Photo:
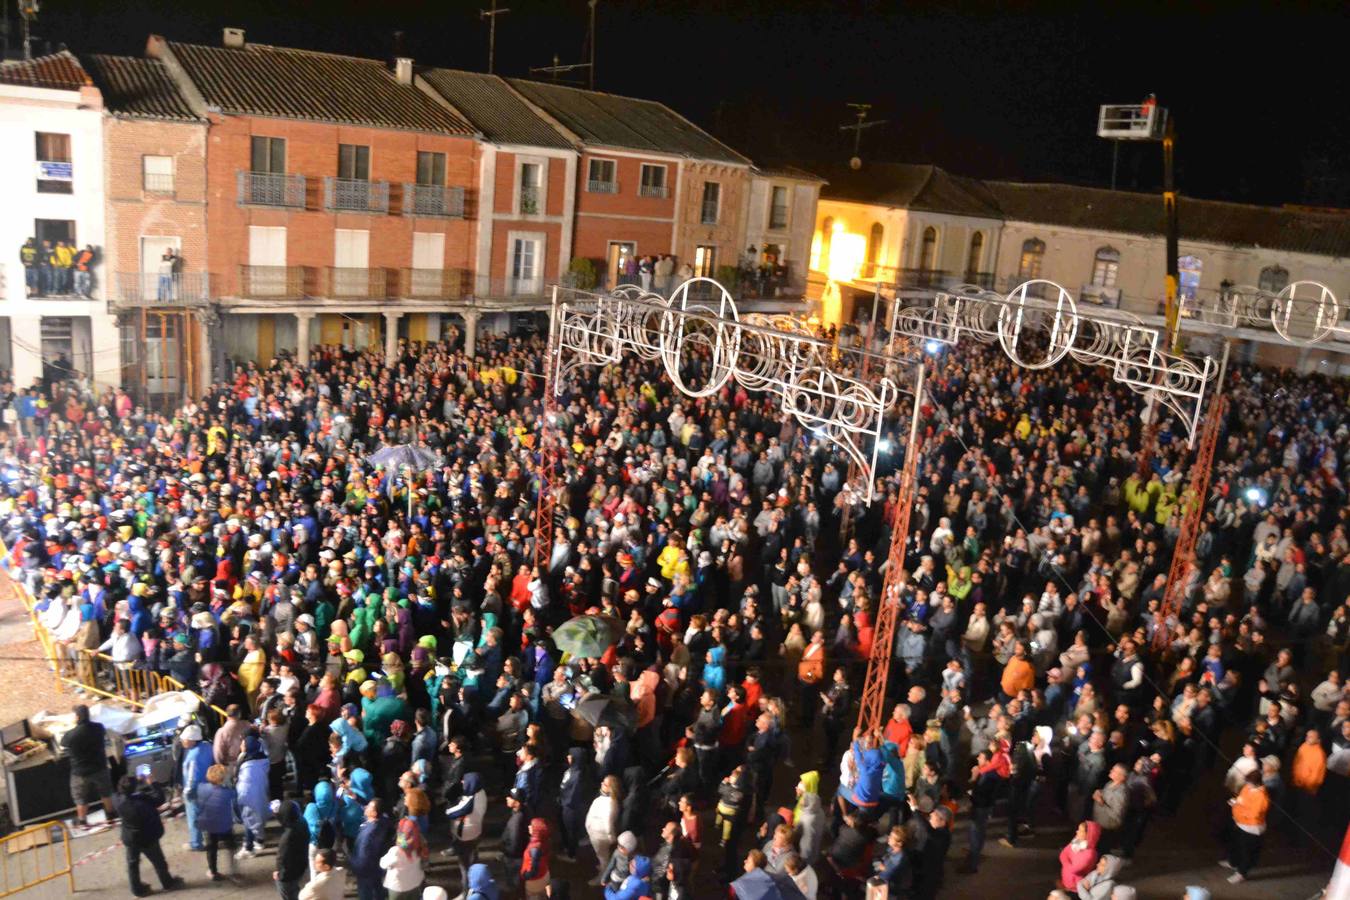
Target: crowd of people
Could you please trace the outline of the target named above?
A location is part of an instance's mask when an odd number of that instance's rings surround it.
[[[38,598],[39,618],[78,673],[88,650],[174,678],[225,713],[183,723],[178,778],[191,848],[205,851],[210,878],[228,877],[280,830],[274,876],[282,897],[338,897],[349,877],[362,897],[563,897],[591,890],[609,900],[684,900],[724,884],[738,897],[860,897],[869,879],[884,880],[893,897],[931,898],[982,862],[989,827],[1011,849],[1059,821],[1077,826],[1043,885],[1057,896],[1130,900],[1129,862],[1148,849],[1151,823],[1221,788],[1231,803],[1221,861],[1234,883],[1253,876],[1269,829],[1315,847],[1343,827],[1350,804],[1350,698],[1343,689],[1350,624],[1350,526],[1344,475],[1350,459],[1347,382],[1235,367],[1226,386],[1229,408],[1184,604],[1176,620],[1161,615],[1162,594],[1188,493],[1189,448],[1167,421],[1141,471],[1140,398],[1093,369],[1019,370],[991,348],[963,347],[936,358],[921,407],[920,460],[884,729],[858,732],[856,706],[874,637],[908,421],[897,409],[872,505],[856,505],[842,453],[782,415],[777,401],[733,384],[709,399],[681,397],[656,365],[636,359],[574,375],[558,400],[565,478],[548,565],[536,567],[534,517],[546,348],[540,340],[495,336],[471,359],[446,343],[402,344],[392,366],[376,354],[320,347],[305,368],[285,359],[237,366],[233,378],[167,415],[144,411],[124,393],[60,382],[3,400],[42,400],[6,442],[3,514],[16,572]],[[552,635],[565,621],[593,613],[618,622],[614,636],[590,657],[560,653]],[[430,468],[382,470],[367,462],[376,447],[404,443],[436,455]],[[84,805],[105,799],[101,778],[80,782]]]

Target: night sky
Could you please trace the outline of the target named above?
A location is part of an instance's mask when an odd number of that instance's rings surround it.
[[[1349,204],[1350,146],[1343,57],[1350,21],[1343,3],[1261,5],[1236,2],[1094,4],[810,2],[746,0],[599,0],[597,88],[661,100],[760,162],[795,162],[824,172],[851,156],[851,138],[837,128],[852,119],[848,101],[873,103],[872,117],[890,122],[865,133],[864,159],[938,164],[955,173],[986,177],[1065,181],[1106,186],[1110,178],[1111,146],[1094,135],[1098,104],[1139,101],[1151,90],[1173,113],[1178,129],[1178,186],[1185,195],[1266,203]],[[243,26],[252,41],[387,58],[393,56],[395,31],[404,31],[404,52],[423,64],[485,70],[488,30],[477,14],[488,0],[418,3],[407,0],[270,0],[44,0],[38,32],[75,50],[139,54],[152,30],[181,41],[219,43],[222,25]],[[527,77],[532,66],[582,61],[587,9],[585,0],[498,0],[512,11],[498,19],[497,72]],[[1158,145],[1121,145],[1119,186],[1154,191],[1160,182]]]

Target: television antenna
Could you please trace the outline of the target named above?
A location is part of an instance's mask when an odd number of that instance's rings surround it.
[[[480,10],[480,19],[487,19],[489,23],[489,43],[488,74],[493,74],[495,65],[495,33],[498,16],[510,12],[509,8],[497,9],[497,0],[490,0],[490,8],[486,10]]]
[[[853,154],[849,162],[850,168],[856,171],[861,168],[862,162],[860,155],[860,142],[863,130],[880,125],[887,124],[886,120],[865,121],[873,105],[865,103],[848,103],[847,105],[853,109],[857,118],[856,123],[839,126],[840,131],[854,131],[854,141]]]
[[[529,70],[530,74],[549,74],[553,76],[553,82],[558,82],[558,75],[572,72],[583,69],[590,69],[592,64],[588,63],[561,64],[559,55],[555,53],[552,64],[547,66],[531,67]],[[593,87],[593,78],[590,83]]]

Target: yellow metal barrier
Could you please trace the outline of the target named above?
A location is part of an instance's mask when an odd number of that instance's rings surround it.
[[[71,849],[71,835],[68,829],[62,822],[54,820],[30,826],[0,838],[0,869],[3,879],[0,883],[0,898],[7,897],[34,886],[65,876],[69,879],[68,886],[71,896],[76,892]],[[21,846],[11,852],[11,846],[32,835],[46,833],[47,845]],[[58,868],[56,844],[51,841],[50,830],[54,828],[59,829],[62,838],[60,842],[65,865]],[[26,860],[33,860],[33,871],[30,879]],[[43,859],[48,863],[44,868]]]

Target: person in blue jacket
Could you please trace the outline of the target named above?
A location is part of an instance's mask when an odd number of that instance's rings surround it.
[[[208,870],[213,881],[224,880],[218,869],[218,852],[222,844],[226,850],[231,879],[236,875],[237,867],[233,854],[235,843],[233,828],[237,795],[235,790],[226,784],[227,770],[224,765],[214,764],[207,770],[205,783],[197,787],[198,808],[197,823],[206,834],[206,849]]]
[[[650,883],[651,871],[650,858],[638,855],[631,860],[629,868],[630,873],[619,888],[606,887],[604,891],[605,900],[640,900],[640,898],[651,896],[651,887]]]
[[[501,900],[498,888],[487,865],[482,863],[475,863],[468,871],[466,900]]]
[[[311,880],[315,875],[314,860],[319,850],[327,849],[331,850],[336,842],[340,829],[338,801],[331,783],[325,780],[316,783],[313,794],[313,799],[304,809],[304,818],[309,830],[309,859]]]
[[[903,759],[898,753],[898,745],[891,741],[884,741],[880,748],[884,764],[882,776],[882,795],[881,804],[883,811],[890,810],[907,819],[906,788],[906,771]]]
[[[256,849],[262,847],[265,824],[270,814],[270,801],[268,790],[270,763],[266,749],[258,736],[250,734],[245,739],[237,775],[236,788],[238,793],[239,817],[244,826],[244,846],[238,855],[241,860],[257,856]]]
[[[720,644],[709,649],[706,654],[706,660],[702,674],[704,685],[707,689],[712,690],[720,697],[726,685],[726,675],[724,664],[726,650]]]
[[[348,856],[350,869],[356,878],[358,900],[384,900],[385,893],[383,886],[384,871],[379,862],[393,842],[394,828],[389,818],[383,814],[381,801],[377,798],[369,801],[364,808],[364,820],[359,829]]]
[[[198,796],[199,788],[206,783],[207,770],[215,763],[212,744],[204,741],[201,726],[193,724],[183,729],[179,737],[183,747],[182,770],[182,787],[189,838],[187,849],[198,851],[205,850],[205,842],[198,822],[200,806]]]
[[[878,738],[872,734],[859,736],[855,730],[855,738],[851,747],[853,765],[856,775],[854,782],[846,795],[846,799],[869,816],[876,812],[882,797],[882,782],[885,765],[883,754],[878,748]]]
[[[373,779],[367,769],[357,768],[352,770],[345,786],[340,793],[339,821],[342,833],[348,842],[354,841],[365,819],[365,808],[374,795]]]

